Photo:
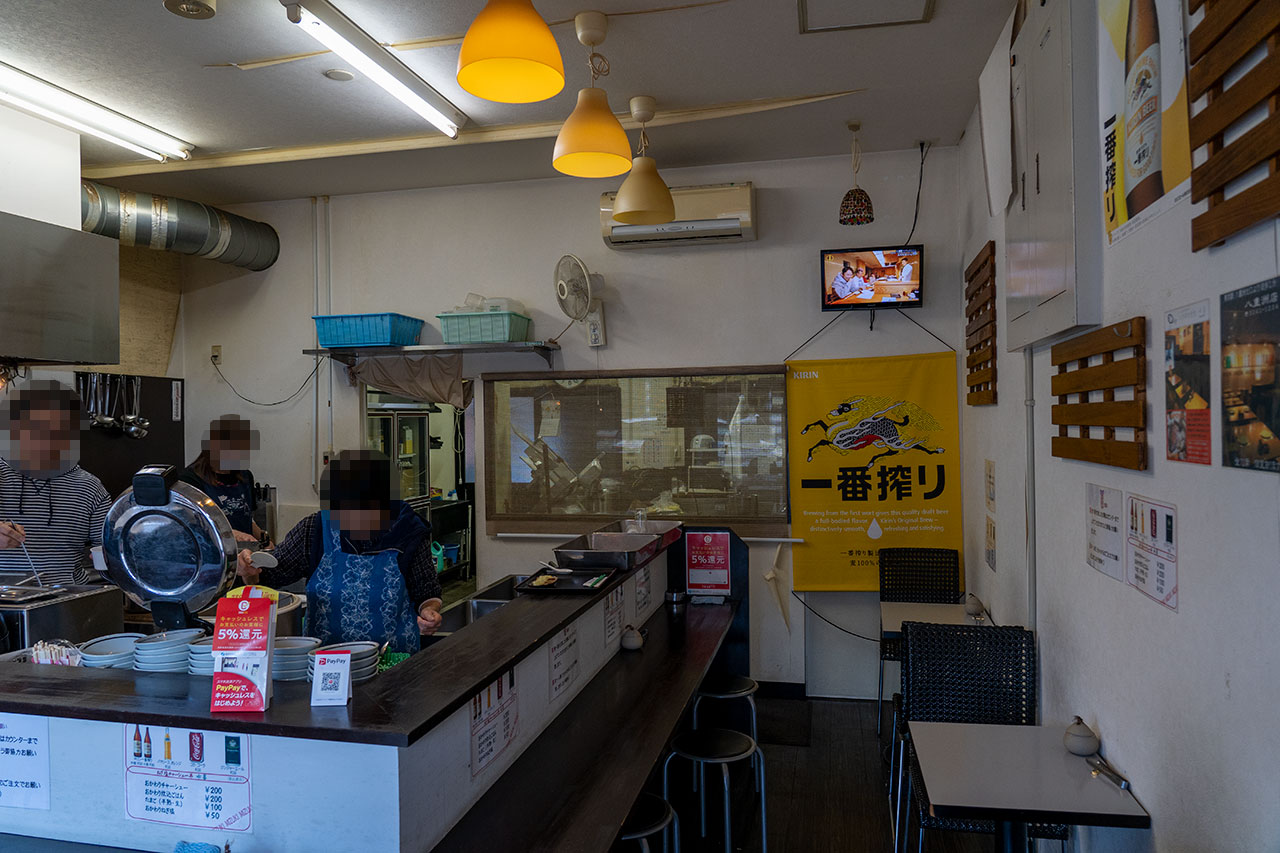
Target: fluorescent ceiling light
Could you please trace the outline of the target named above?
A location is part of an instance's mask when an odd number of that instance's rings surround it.
[[[0,62],[0,101],[82,133],[92,135],[161,162],[169,157],[187,160],[193,145],[163,133],[6,64]]]
[[[307,0],[303,3],[281,1],[288,11],[290,19],[325,47],[348,62],[368,78],[451,138],[457,138],[460,125],[466,123],[466,116],[444,97],[338,10],[324,0]]]

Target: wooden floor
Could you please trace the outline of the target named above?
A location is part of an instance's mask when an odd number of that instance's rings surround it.
[[[835,853],[892,850],[885,782],[888,773],[876,735],[875,702],[864,701],[780,699],[759,698],[760,736],[765,757],[768,812],[768,848],[775,853]],[[721,775],[708,773],[708,836],[700,837],[698,798],[692,793],[690,767],[677,758],[673,763],[671,799],[682,819],[682,851],[723,851]],[[754,853],[762,851],[757,797],[745,761],[733,767],[733,850]],[[992,837],[947,833],[930,833],[926,849],[931,853],[984,853],[993,849]],[[637,849],[629,843],[615,845],[615,850]],[[660,840],[651,849],[661,850]]]

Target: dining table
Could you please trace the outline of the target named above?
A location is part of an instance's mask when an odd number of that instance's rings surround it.
[[[1151,818],[1130,789],[1095,771],[1085,758],[1068,752],[1062,742],[1066,724],[1029,726],[926,722],[911,722],[912,741],[931,811],[939,818],[990,820],[996,823],[996,853],[1025,852],[1028,824],[1056,824],[1140,828],[1150,828]]]
[[[967,615],[964,604],[938,604],[930,603],[881,601],[880,605],[881,615],[881,639],[896,639],[902,636],[902,622],[920,622],[936,624],[991,625],[991,621],[983,617],[976,617]]]

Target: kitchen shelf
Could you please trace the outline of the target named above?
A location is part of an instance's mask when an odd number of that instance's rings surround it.
[[[530,341],[526,342],[499,342],[487,343],[365,347],[310,349],[303,350],[305,355],[329,357],[350,366],[358,358],[460,353],[464,355],[471,353],[533,353],[543,358],[551,368],[554,353],[561,349],[556,341]]]

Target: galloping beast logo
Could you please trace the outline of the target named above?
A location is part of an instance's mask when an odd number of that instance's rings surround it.
[[[944,447],[929,447],[931,435],[942,428],[932,414],[914,402],[881,396],[852,398],[841,402],[826,415],[832,422],[819,418],[801,429],[801,436],[816,428],[823,429],[823,437],[809,448],[807,461],[812,463],[814,453],[822,447],[829,447],[842,455],[854,454],[869,448],[877,450],[862,467],[870,470],[877,460],[913,450],[932,455],[944,453]]]

